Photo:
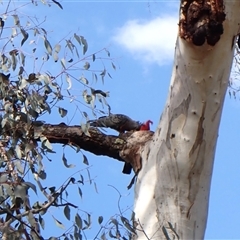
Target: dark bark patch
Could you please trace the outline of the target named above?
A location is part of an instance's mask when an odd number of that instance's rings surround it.
[[[213,46],[219,41],[220,37],[223,33],[224,29],[223,28],[223,21],[225,20],[226,14],[224,13],[224,9],[223,0],[181,0],[181,12],[179,24],[179,36],[189,42],[192,42],[194,45],[199,46],[203,45],[206,41],[209,45]]]
[[[127,139],[127,143],[125,144],[123,148],[120,152],[120,156],[127,164],[131,165],[133,169],[136,174],[140,171],[142,167],[142,163],[141,152],[143,149],[147,141],[148,142],[151,138],[152,140],[153,132],[149,131],[136,131]],[[144,159],[145,161],[148,159]]]
[[[175,138],[175,134],[173,132],[171,135],[171,139]]]

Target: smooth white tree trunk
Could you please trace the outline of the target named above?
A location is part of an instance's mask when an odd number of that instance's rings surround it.
[[[237,35],[240,24],[240,1],[225,1],[226,20],[224,22],[224,32],[219,42],[213,47],[205,44],[199,48],[178,37],[176,47],[174,64],[167,102],[158,127],[153,138],[145,148],[142,154],[142,169],[138,176],[135,188],[135,222],[137,226],[137,239],[173,239],[173,235],[182,239],[203,239],[207,222],[209,195],[214,158],[222,110],[233,58],[234,49],[233,38]],[[159,79],[160,82],[166,79]],[[170,223],[174,229],[170,228]]]

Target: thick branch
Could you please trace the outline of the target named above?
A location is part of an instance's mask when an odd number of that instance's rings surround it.
[[[153,132],[149,131],[145,131],[131,132],[124,133],[119,136],[107,135],[101,132],[95,128],[89,128],[88,131],[90,135],[88,136],[84,133],[80,126],[68,126],[63,123],[57,125],[45,124],[43,126],[34,128],[34,133],[40,133],[46,137],[52,143],[72,144],[73,145],[78,146],[82,149],[90,152],[96,155],[102,155],[110,157],[131,164],[135,172],[137,172],[141,169],[141,165],[140,152],[142,148],[147,141],[151,139]]]
[[[42,134],[48,138],[51,143],[57,143],[70,144],[78,146],[82,149],[90,152],[96,155],[104,155],[116,159],[120,161],[125,161],[120,157],[119,153],[124,147],[126,143],[124,139],[124,135],[120,138],[117,136],[106,135],[101,132],[95,128],[89,128],[90,136],[85,135],[80,126],[74,125],[76,126],[68,126],[62,123],[58,125],[45,124],[43,127],[43,131]]]

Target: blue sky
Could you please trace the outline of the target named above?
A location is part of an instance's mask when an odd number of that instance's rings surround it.
[[[89,54],[106,47],[110,50],[114,63],[117,67],[116,72],[108,66],[113,79],[107,78],[104,85],[97,83],[97,87],[110,92],[110,97],[108,101],[114,113],[124,113],[137,120],[142,121],[150,119],[154,122],[152,129],[156,128],[166,100],[173,62],[173,58],[177,29],[179,1],[159,1],[62,1],[63,11],[54,4],[49,8],[39,3],[39,7],[26,6],[25,11],[41,18],[48,17],[43,27],[49,31],[49,41],[54,43],[70,33],[76,32],[87,39],[89,46]],[[220,129],[211,188],[211,195],[209,209],[209,215],[205,239],[240,239],[239,227],[240,205],[240,191],[239,180],[240,176],[239,145],[239,130],[240,106],[239,97],[234,101],[227,94]],[[112,215],[119,214],[118,205],[118,193],[111,185],[118,189],[122,195],[120,203],[121,209],[126,210],[125,216],[130,216],[133,202],[133,188],[129,192],[126,188],[132,178],[121,173],[123,164],[106,157],[97,157],[91,154],[85,153],[90,163],[90,169],[91,175],[97,185],[98,193],[95,192],[94,186],[87,183],[82,188],[84,198],[80,198],[75,187],[69,189],[69,200],[79,206],[79,214],[84,218],[83,210],[92,214],[93,228],[86,234],[88,239],[94,238],[98,230],[97,223],[97,217],[103,215],[105,223]],[[61,185],[71,174],[87,167],[82,162],[82,157],[80,153],[76,154],[73,150],[65,149],[65,153],[69,163],[77,165],[74,169],[67,169],[63,166],[61,158],[63,151],[63,146],[54,146],[54,150],[59,153],[51,156],[52,162],[44,161],[46,171],[50,173],[46,183]],[[45,120],[51,123],[68,122],[72,124],[79,124],[83,120],[78,111],[73,119],[77,103],[66,100],[61,104],[70,112],[64,120],[57,116],[44,116]],[[70,224],[61,214],[61,210],[51,209],[48,215],[45,236],[57,235],[61,232],[57,227],[53,227],[54,223],[50,216],[54,216],[64,224],[67,229]],[[77,86],[73,84],[73,91],[83,91]],[[87,178],[86,170],[82,170],[82,174]],[[55,64],[50,69],[55,72]]]

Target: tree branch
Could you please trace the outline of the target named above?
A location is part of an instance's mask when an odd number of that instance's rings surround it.
[[[151,139],[154,133],[150,131],[145,131],[127,132],[120,135],[119,136],[107,135],[103,133],[96,128],[89,128],[88,131],[90,135],[88,136],[84,133],[80,126],[77,125],[73,126],[68,126],[63,123],[61,123],[57,125],[45,124],[40,127],[34,127],[34,133],[44,135],[51,143],[55,143],[70,144],[77,146],[84,150],[92,153],[96,155],[102,155],[110,157],[118,160],[124,162],[131,164],[135,172],[141,169],[141,161],[139,153],[140,149],[145,145],[145,143]]]
[[[48,140],[52,143],[57,143],[68,144],[78,146],[82,149],[86,151],[90,152],[96,155],[104,155],[116,159],[120,161],[125,161],[120,157],[119,153],[124,147],[126,143],[126,139],[127,135],[119,137],[118,136],[106,135],[95,128],[89,128],[89,132],[90,136],[85,135],[80,126],[77,125],[73,126],[68,126],[62,123],[61,124],[55,125],[47,124],[43,125],[43,129],[42,134],[47,137]]]

